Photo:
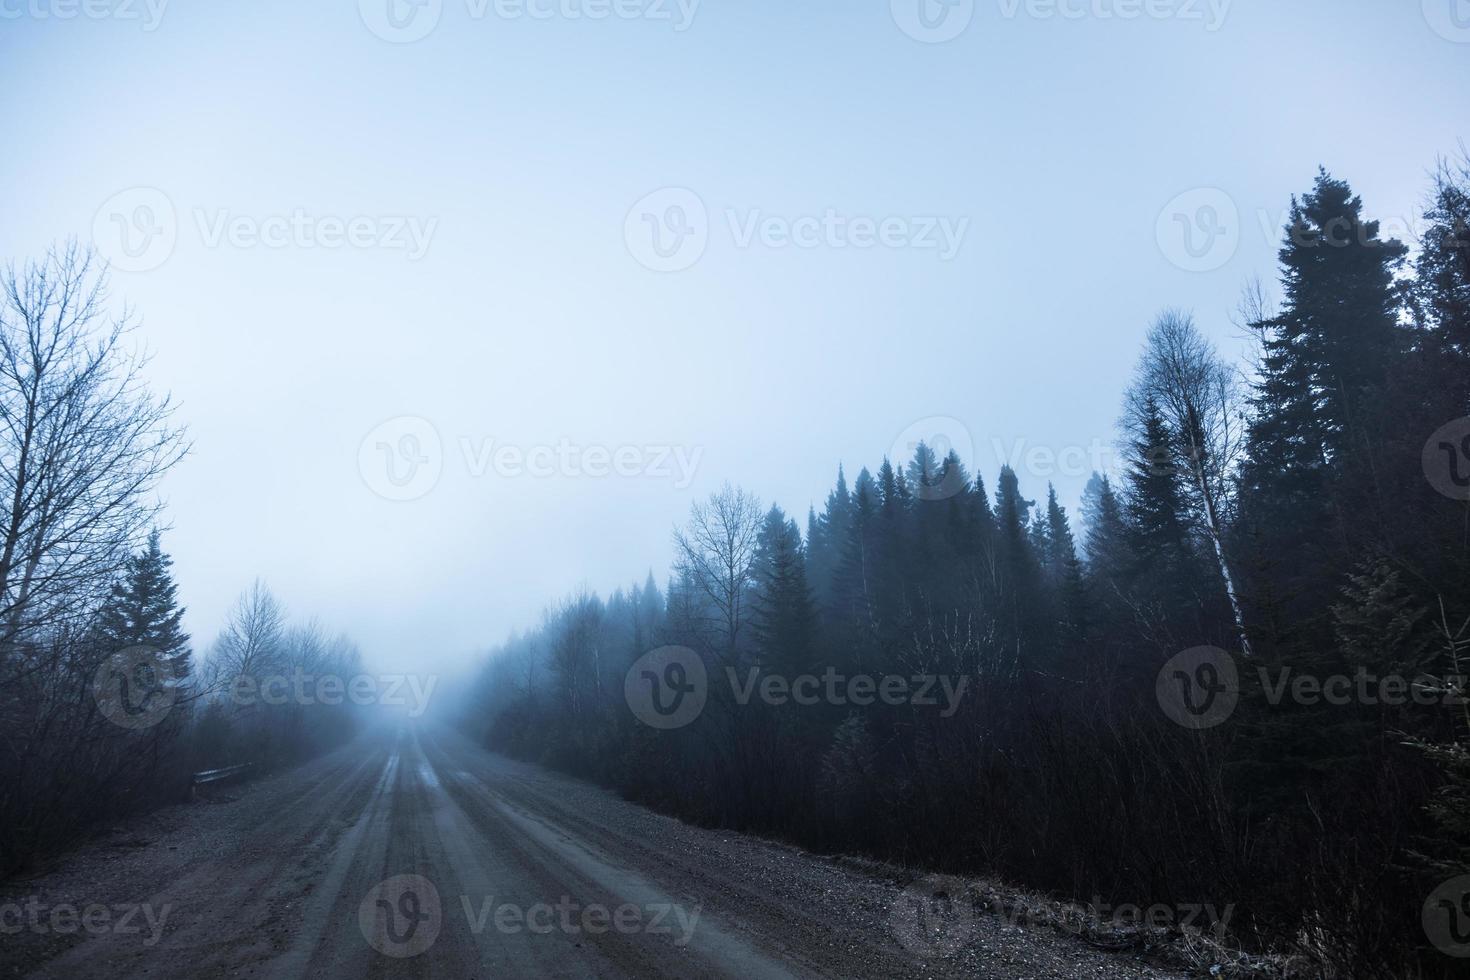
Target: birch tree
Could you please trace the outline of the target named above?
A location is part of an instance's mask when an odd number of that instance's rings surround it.
[[[1137,427],[1150,400],[1157,406],[1175,439],[1174,456],[1185,476],[1194,522],[1210,543],[1213,556],[1226,591],[1244,655],[1250,656],[1250,647],[1241,604],[1225,543],[1226,511],[1231,502],[1229,484],[1244,445],[1245,427],[1237,372],[1222,360],[1212,344],[1200,333],[1189,313],[1168,309],[1159,315],[1147,335],[1134,382],[1127,395],[1125,425]]]

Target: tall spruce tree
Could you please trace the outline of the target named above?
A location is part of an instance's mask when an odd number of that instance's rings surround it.
[[[1190,534],[1175,438],[1157,405],[1150,398],[1144,403],[1137,436],[1127,449],[1127,493],[1125,509],[1129,555],[1133,563],[1126,576],[1140,594],[1147,597],[1151,616],[1145,623],[1149,640],[1159,646],[1198,645],[1214,638],[1206,635],[1206,625],[1201,619],[1201,596],[1205,591],[1204,574]]]
[[[1031,541],[1030,526],[1030,509],[1034,502],[1022,497],[1016,472],[1007,465],[1002,468],[998,481],[995,512],[996,532],[996,561],[998,572],[997,619],[1002,641],[1023,661],[1037,659],[1044,642],[1044,613],[1039,560]]]
[[[1075,541],[1065,509],[1060,505],[1054,486],[1049,484],[1046,519],[1048,552],[1045,562],[1057,596],[1061,630],[1059,638],[1074,652],[1080,653],[1080,648],[1087,638],[1088,623],[1087,599],[1081,563],[1078,556]]]
[[[146,546],[128,560],[122,575],[113,585],[110,596],[101,613],[99,631],[104,641],[114,649],[135,646],[146,646],[156,651],[170,664],[176,681],[188,676],[191,670],[191,653],[188,636],[181,626],[184,608],[178,604],[177,587],[172,575],[172,558],[161,549],[159,532],[155,529],[149,536]]]
[[[1399,241],[1379,238],[1379,222],[1364,218],[1361,201],[1345,183],[1320,170],[1312,191],[1293,202],[1280,256],[1283,304],[1279,315],[1252,324],[1261,337],[1262,357],[1242,479],[1247,552],[1254,555],[1255,605],[1262,606],[1268,628],[1280,643],[1291,632],[1322,635],[1326,608],[1337,588],[1329,567],[1341,567],[1343,556],[1330,551],[1334,482],[1341,478],[1349,456],[1362,445],[1391,364],[1404,345],[1397,323],[1399,293],[1393,281],[1407,251]]]
[[[764,519],[758,540],[754,566],[755,587],[753,627],[760,658],[766,665],[790,677],[813,670],[815,631],[814,607],[806,576],[805,557],[798,526],[777,506],[773,506]]]

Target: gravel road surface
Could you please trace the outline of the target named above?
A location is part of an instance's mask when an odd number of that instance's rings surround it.
[[[366,735],[343,749],[282,774],[221,791],[217,799],[158,810],[71,854],[43,873],[0,885],[0,962],[4,975],[59,978],[330,977],[824,977],[1151,978],[1180,976],[1125,955],[1104,952],[1048,928],[1019,926],[954,901],[945,879],[921,878],[873,865],[823,858],[778,843],[693,827],[628,803],[594,786],[489,753],[449,730],[406,726]]]

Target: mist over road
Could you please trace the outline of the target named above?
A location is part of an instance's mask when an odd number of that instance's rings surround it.
[[[0,899],[11,908],[33,902],[40,928],[4,937],[18,969],[37,977],[328,977],[845,976],[1166,976],[1127,957],[1099,953],[1070,938],[1006,924],[998,917],[963,918],[930,935],[904,915],[906,893],[891,877],[761,840],[694,828],[617,799],[601,789],[491,754],[447,729],[405,727],[370,732],[344,749],[292,771],[228,791],[225,799],[165,810],[114,838],[81,851],[44,877],[12,882]],[[53,911],[109,908],[111,929],[67,928]]]

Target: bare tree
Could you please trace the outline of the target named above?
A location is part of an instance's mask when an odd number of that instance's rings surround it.
[[[555,678],[560,699],[571,720],[578,720],[588,707],[597,703],[602,675],[602,604],[584,589],[563,603],[548,616],[551,632],[549,665]]]
[[[215,686],[227,685],[242,677],[254,677],[256,684],[266,675],[279,670],[284,666],[287,635],[284,609],[263,582],[257,579],[248,591],[240,596],[214,646],[212,665],[216,673]],[[295,640],[318,645],[319,634],[298,635]]]
[[[123,342],[133,323],[127,310],[114,317],[106,311],[106,271],[90,252],[71,243],[20,269],[10,265],[0,278],[0,663],[16,669],[17,646],[43,627],[75,626],[95,609],[121,565],[155,521],[160,504],[149,496],[159,479],[187,450],[181,430],[170,425],[170,400],[149,395],[139,374],[147,359],[124,349]]]
[[[758,537],[763,517],[759,501],[755,496],[726,482],[707,502],[693,504],[687,528],[675,531],[676,568],[710,606],[724,656],[729,664],[735,661],[741,629],[749,617],[748,601]]]
[[[1225,508],[1230,505],[1229,483],[1244,445],[1245,427],[1238,373],[1221,359],[1212,344],[1199,332],[1190,313],[1169,309],[1159,315],[1147,336],[1135,380],[1128,393],[1125,423],[1131,428],[1141,428],[1144,406],[1152,400],[1163,414],[1176,441],[1175,456],[1187,478],[1187,487],[1195,524],[1208,537],[1230,604],[1244,655],[1251,655],[1242,609],[1224,542]]]

